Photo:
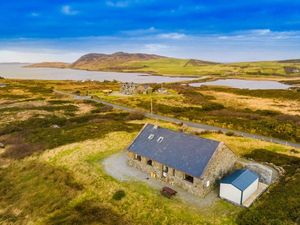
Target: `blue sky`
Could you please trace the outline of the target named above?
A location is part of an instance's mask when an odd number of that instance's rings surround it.
[[[222,1],[218,0],[187,0],[183,1],[175,0],[102,0],[14,0],[8,1],[0,0],[0,62],[21,61],[25,62],[46,61],[72,61],[81,55],[90,52],[96,52],[111,53],[117,51],[153,53],[185,58],[196,58],[223,62],[240,61],[271,60],[275,59],[300,58],[300,0],[253,0],[249,1],[241,0]]]

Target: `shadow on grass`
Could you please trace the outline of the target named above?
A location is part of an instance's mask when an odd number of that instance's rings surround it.
[[[57,168],[47,164],[29,161],[25,161],[20,164],[13,164],[4,169],[0,169],[0,224],[27,224],[28,220],[35,219],[46,216],[51,213],[57,210],[63,209],[68,203],[71,200],[79,194],[83,187],[74,180],[73,176],[61,168]]]
[[[52,225],[74,225],[72,224],[81,225],[91,224],[116,225],[125,225],[132,224],[128,220],[123,217],[112,210],[104,206],[100,203],[92,200],[88,200],[80,203],[73,208],[65,210],[55,215],[48,220],[45,224]]]

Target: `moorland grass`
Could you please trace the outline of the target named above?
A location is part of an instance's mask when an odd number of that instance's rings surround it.
[[[276,183],[269,188],[268,193],[264,194],[259,200],[255,202],[253,206],[247,210],[243,211],[237,218],[237,223],[241,225],[254,225],[259,224],[266,225],[270,224],[274,225],[289,224],[299,224],[300,220],[300,173],[299,169],[300,163],[300,159],[295,157],[280,154],[271,152],[264,149],[257,149],[246,155],[246,156],[258,161],[264,162],[267,161],[281,167],[285,170],[285,175]]]
[[[175,199],[170,200],[162,197],[159,192],[140,182],[120,182],[106,174],[100,163],[103,159],[126,148],[141,128],[145,122],[157,123],[161,122],[147,119],[135,121],[130,120],[127,113],[109,110],[104,112],[89,113],[84,115],[57,116],[53,110],[51,116],[36,118],[30,118],[22,122],[12,121],[1,128],[1,138],[20,135],[27,144],[34,146],[40,145],[43,150],[27,155],[24,159],[11,157],[7,168],[0,168],[0,224],[83,224],[208,224],[267,224],[271,222],[275,224],[297,224],[299,212],[299,159],[295,157],[287,157],[291,152],[288,147],[245,138],[220,134],[205,134],[204,136],[225,142],[236,154],[262,161],[271,162],[286,169],[286,175],[258,200],[249,210],[240,208],[220,200],[211,206],[203,209],[199,209]],[[209,110],[205,111],[200,107],[196,107],[200,114],[220,112],[227,109]],[[278,115],[271,112],[259,112],[254,113],[262,117],[273,117]],[[114,200],[114,195],[121,190],[126,193],[118,200]],[[198,94],[192,93],[185,98],[187,104],[193,97],[198,98]],[[45,91],[45,96],[54,100],[59,97]],[[74,85],[58,83],[61,87],[74,89]],[[210,103],[211,99],[201,96],[201,103]],[[160,123],[174,129],[180,128],[174,124]],[[53,124],[59,125],[60,128],[51,128]],[[38,92],[30,97],[39,97]],[[51,87],[57,83],[50,82]]]
[[[48,164],[35,161],[24,161],[21,163],[15,163],[4,169],[0,169],[0,224],[28,224],[28,221],[34,220],[39,221],[39,218],[50,214],[58,210],[65,208],[69,201],[73,199],[82,189],[81,185],[75,181],[71,174],[60,168],[52,166]]]
[[[289,115],[279,112],[273,110],[263,109],[252,110],[248,108],[231,107],[226,107],[219,102],[215,102],[215,96],[201,93],[201,91],[216,90],[227,92],[237,92],[234,94],[245,95],[250,94],[256,97],[261,94],[264,98],[268,98],[272,99],[275,96],[281,96],[274,99],[280,98],[281,102],[289,98],[296,100],[300,100],[294,94],[293,90],[282,90],[283,93],[272,90],[243,90],[227,88],[217,88],[213,87],[195,88],[184,86],[177,84],[164,85],[171,90],[172,94],[166,95],[152,94],[153,110],[154,113],[171,116],[185,120],[190,120],[207,124],[261,135],[298,142],[300,141],[300,116],[294,115]],[[150,112],[150,97],[146,95],[137,95],[128,97],[116,96],[111,96],[99,95],[109,101],[145,110]]]
[[[220,92],[231,93],[239,95],[249,96],[263,98],[279,99],[284,100],[295,100],[299,101],[300,99],[300,91],[296,90],[255,90],[245,89],[231,88],[225,87],[207,86],[203,86],[197,89],[200,90],[207,91],[211,90]]]

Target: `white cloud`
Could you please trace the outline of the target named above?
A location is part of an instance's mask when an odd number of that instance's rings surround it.
[[[137,34],[139,36],[149,35],[150,34],[156,33],[159,31],[154,27],[153,26],[145,29],[126,30],[121,32],[123,34],[131,36],[135,36],[136,38]]]
[[[129,3],[128,1],[117,1],[109,0],[111,1],[106,1],[106,5],[112,7],[123,8],[128,7]]]
[[[157,53],[164,49],[167,49],[168,47],[167,45],[161,44],[157,44],[153,43],[151,44],[145,44],[145,51],[151,53]]]
[[[65,61],[72,62],[81,55],[91,52],[108,53],[118,52],[116,51],[150,53],[182,58],[196,58],[206,60],[223,62],[285,59],[299,58],[300,46],[300,31],[290,31],[280,32],[256,30],[249,30],[233,32],[222,36],[218,34],[208,34],[188,35],[182,39],[167,39],[175,36],[154,27],[150,27],[145,29],[130,31],[113,36],[89,36],[70,38],[48,39],[36,39],[20,38],[12,40],[0,40],[0,62],[14,62],[18,61],[22,62],[26,61],[30,62],[49,61]],[[169,34],[163,36],[165,39],[158,35]]]
[[[39,13],[35,12],[31,12],[30,15],[32,17],[39,17],[41,15]]]
[[[257,40],[264,41],[262,40],[287,39],[296,39],[300,38],[300,31],[273,31],[269,29],[251,29],[253,30],[248,30],[233,32],[226,35],[224,35],[218,36],[218,39],[225,40],[239,40],[243,41],[252,40]]]
[[[254,30],[250,30],[246,31],[246,33],[250,33],[251,34],[260,36],[267,35],[273,32],[269,29],[252,29]]]
[[[64,5],[63,7],[62,5],[61,11],[63,14],[71,16],[72,15],[76,15],[80,12],[76,10],[75,9],[74,11],[70,5]]]
[[[172,39],[177,40],[182,39],[188,36],[184,35],[186,34],[180,33],[176,33],[177,32],[173,33],[169,33],[159,34],[158,36],[159,38],[168,39]]]

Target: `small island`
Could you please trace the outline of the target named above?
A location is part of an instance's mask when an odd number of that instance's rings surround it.
[[[71,65],[67,63],[61,62],[44,62],[40,63],[37,63],[26,66],[24,67],[31,68],[59,68],[63,69],[66,68],[70,68]]]

